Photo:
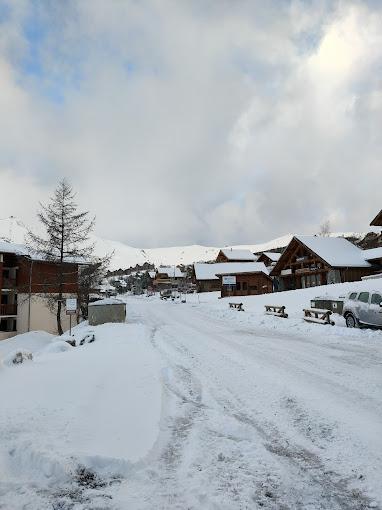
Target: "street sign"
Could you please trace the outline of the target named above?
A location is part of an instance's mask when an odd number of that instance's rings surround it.
[[[66,314],[69,315],[75,315],[77,312],[77,298],[67,298],[66,301]]]
[[[231,286],[235,286],[236,284],[236,276],[228,275],[230,276],[223,276],[222,279],[222,284],[224,285]]]

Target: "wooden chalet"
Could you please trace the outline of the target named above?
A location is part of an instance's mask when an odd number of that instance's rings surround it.
[[[216,263],[235,262],[256,262],[257,258],[250,250],[242,249],[222,248],[219,252],[216,259]]]
[[[235,263],[225,264],[225,268],[218,270],[217,276],[219,277],[221,289],[221,297],[234,296],[240,296],[255,295],[269,293],[273,292],[273,282],[264,263],[255,262],[253,263]],[[236,283],[233,285],[224,285],[224,276],[234,276]]]
[[[372,221],[370,224],[370,226],[377,226],[382,227],[382,209]]]
[[[289,290],[305,288],[335,283],[358,281],[364,276],[372,274],[375,270],[372,264],[365,259],[364,251],[343,238],[311,236],[295,236],[287,247],[270,273],[274,278],[274,290]]]
[[[281,256],[281,253],[275,252],[262,252],[258,257],[257,262],[263,262],[267,268],[275,265]]]
[[[162,290],[176,288],[178,287],[179,283],[183,281],[185,277],[185,275],[178,267],[174,266],[160,266],[156,271],[155,279],[152,281],[154,287],[158,290]]]
[[[376,248],[364,250],[364,256],[367,261],[374,266],[377,271],[378,271],[382,270],[382,247],[378,247]]]

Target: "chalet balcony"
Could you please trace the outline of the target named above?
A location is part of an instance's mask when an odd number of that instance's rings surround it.
[[[15,304],[0,304],[0,316],[17,316],[17,305]]]
[[[4,278],[3,276],[2,283],[2,289],[15,289],[17,285],[17,283],[16,278]]]

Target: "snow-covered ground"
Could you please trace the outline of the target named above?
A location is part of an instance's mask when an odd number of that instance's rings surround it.
[[[159,357],[150,343],[150,330],[142,324],[117,324],[93,327],[96,342],[77,347],[73,347],[45,333],[37,332],[22,335],[0,343],[0,357],[5,358],[13,351],[22,348],[32,352],[34,359],[17,366],[0,366],[0,400],[1,404],[0,423],[0,508],[9,510],[18,509],[72,508],[71,504],[84,502],[88,496],[86,469],[96,472],[102,479],[99,483],[105,490],[101,500],[108,497],[107,486],[128,475],[131,466],[147,456],[157,440],[162,406]],[[76,334],[79,339],[89,328],[77,327]]]
[[[93,327],[97,342],[63,352],[51,352],[53,345],[49,336],[17,337],[0,344],[4,357],[16,344],[34,351],[34,360],[17,367],[2,367],[0,371],[0,398],[3,405],[0,420],[1,454],[0,508],[39,510],[50,509],[61,510],[244,509],[248,508],[325,510],[382,508],[382,331],[348,330],[338,315],[334,327],[303,323],[302,308],[308,306],[311,298],[329,292],[334,298],[356,287],[381,289],[382,281],[374,280],[351,285],[333,286],[271,295],[239,298],[244,304],[245,312],[229,309],[229,299],[219,299],[216,293],[187,296],[187,303],[162,301],[158,297],[126,296],[128,324]],[[286,304],[290,318],[282,319],[263,315],[263,304]],[[85,326],[75,331],[78,338],[86,330]],[[86,466],[89,471],[79,470],[78,466]]]

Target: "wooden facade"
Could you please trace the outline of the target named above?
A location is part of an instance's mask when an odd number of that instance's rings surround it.
[[[33,260],[26,256],[16,253],[12,253],[7,247],[7,252],[0,252],[0,332],[6,333],[18,331],[17,320],[20,319],[20,306],[21,308],[20,296],[30,295],[32,297],[37,295],[56,294],[60,291],[60,268],[58,264],[49,261]],[[64,273],[62,279],[62,292],[66,295],[76,295],[78,292],[78,264],[68,263],[64,263]]]
[[[362,277],[373,273],[373,267],[337,267],[330,264],[316,253],[310,249],[301,241],[295,236],[287,247],[273,269],[270,274],[274,277],[274,289],[278,291],[299,289],[312,287],[334,283],[338,283],[360,281]]]
[[[233,274],[236,278],[236,286],[228,286],[222,285],[222,279],[223,275],[219,275],[219,282],[221,289],[221,297],[240,296],[256,295],[270,293],[273,291],[273,283],[271,278],[267,275],[261,272],[254,273],[241,273]]]

